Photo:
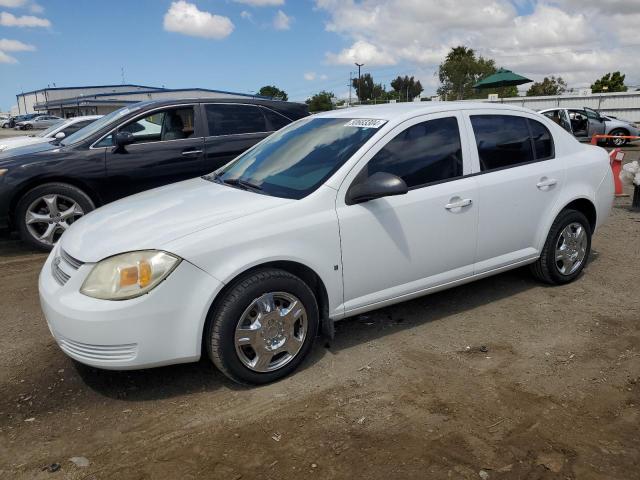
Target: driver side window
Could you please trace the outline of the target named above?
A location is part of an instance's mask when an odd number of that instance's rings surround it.
[[[386,172],[402,178],[410,189],[463,176],[463,166],[460,136],[458,122],[454,116],[426,121],[409,127],[395,137],[372,158],[360,174],[368,177],[378,172]]]
[[[126,131],[130,133],[134,136],[135,140],[134,144],[185,139],[193,137],[194,133],[194,111],[193,107],[180,107],[159,111],[155,111],[144,117],[133,120],[119,127],[117,131]],[[113,142],[112,135],[108,135],[96,147],[112,146]]]

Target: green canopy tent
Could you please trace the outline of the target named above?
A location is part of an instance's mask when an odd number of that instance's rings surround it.
[[[479,89],[497,88],[515,86],[531,82],[532,80],[512,72],[512,71],[504,69],[499,69],[499,70],[481,80],[473,86],[474,88]]]

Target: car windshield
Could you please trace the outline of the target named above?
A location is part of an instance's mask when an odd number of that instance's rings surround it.
[[[68,120],[62,120],[58,122],[57,122],[48,128],[36,134],[35,136],[40,137],[45,137],[61,127]]]
[[[282,198],[300,199],[314,191],[354,154],[386,121],[380,120],[365,120],[361,121],[348,118],[313,118],[307,117],[275,133],[224,167],[204,178],[214,181]]]
[[[113,121],[131,112],[133,112],[141,108],[138,103],[138,105],[130,107],[123,107],[100,118],[94,122],[81,129],[69,136],[65,138],[61,145],[65,146],[74,144],[83,141],[106,126]]]

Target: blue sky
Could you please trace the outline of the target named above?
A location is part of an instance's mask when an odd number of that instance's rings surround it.
[[[64,86],[121,83],[121,68],[124,68],[125,82],[171,88],[198,87],[250,93],[269,83],[287,90],[291,99],[301,100],[324,88],[343,96],[348,92],[348,79],[355,60],[366,63],[364,70],[372,73],[377,81],[387,84],[399,73],[419,76],[427,93],[433,93],[438,83],[434,73],[449,47],[459,44],[471,45],[480,53],[533,78],[562,74],[572,86],[584,86],[619,63],[630,70],[628,77],[640,79],[637,62],[622,61],[627,53],[626,27],[632,36],[640,21],[640,3],[636,0],[611,0],[605,17],[598,11],[600,2],[595,0],[558,0],[547,2],[532,0],[307,0],[128,0],[92,1],[0,0],[0,111],[15,105],[15,94],[51,85]]]

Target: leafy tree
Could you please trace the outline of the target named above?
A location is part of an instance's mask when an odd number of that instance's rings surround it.
[[[400,101],[411,101],[413,98],[418,97],[423,90],[423,88],[419,80],[416,81],[412,75],[411,77],[405,76],[403,77],[399,76],[389,83]]]
[[[526,93],[527,96],[548,96],[559,95],[565,92],[567,88],[566,82],[561,77],[550,76],[552,77],[544,77],[543,82],[536,82],[530,87]]]
[[[482,94],[474,92],[473,85],[477,83],[480,79],[495,72],[496,68],[494,60],[490,59],[486,59],[481,56],[477,57],[473,49],[462,46],[451,48],[444,61],[439,67],[438,76],[441,85],[437,90],[438,95],[442,98],[447,100],[471,98],[481,96],[485,96],[487,92],[483,90]]]
[[[356,94],[360,102],[363,102],[371,100],[381,100],[386,99],[387,93],[385,87],[381,84],[375,84],[371,74],[367,73],[362,75],[360,79],[356,78],[352,79],[352,86],[356,89]]]
[[[288,96],[286,92],[280,89],[275,86],[267,86],[269,85],[263,87],[259,90],[258,94],[262,96],[271,97],[271,98],[286,101],[288,100]]]
[[[615,72],[606,74],[601,78],[595,81],[591,86],[592,91],[593,93],[620,92],[626,92],[628,87],[624,85],[626,75],[622,74],[618,71]]]
[[[336,96],[331,92],[325,91],[323,90],[306,100],[310,112],[328,111],[334,108],[333,102]]]

